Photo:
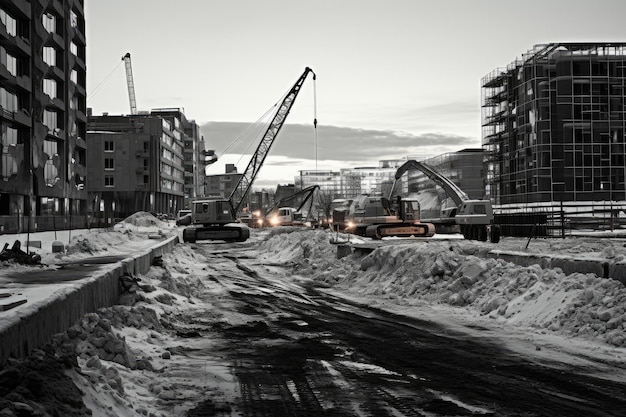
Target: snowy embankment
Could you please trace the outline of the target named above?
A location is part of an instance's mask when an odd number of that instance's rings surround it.
[[[295,273],[350,293],[406,305],[428,304],[461,308],[471,313],[511,325],[535,328],[568,336],[584,337],[619,347],[626,347],[626,287],[618,281],[600,278],[592,274],[577,273],[566,275],[559,269],[543,269],[538,266],[523,267],[501,260],[484,258],[477,255],[486,251],[482,243],[459,240],[412,241],[381,247],[364,256],[354,255],[339,259],[335,257],[336,246],[330,243],[330,235],[321,231],[302,231],[275,234],[261,244],[258,250],[267,261],[278,259],[293,263]],[[561,241],[557,242],[560,254],[577,252],[582,245],[571,239],[569,247]],[[546,253],[554,243],[547,240],[534,249]],[[601,253],[615,253],[615,248],[607,249],[605,241],[602,248],[597,250]]]

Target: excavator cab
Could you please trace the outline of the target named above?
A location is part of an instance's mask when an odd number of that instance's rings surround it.
[[[200,199],[202,200],[197,200],[192,203],[192,223],[198,225],[207,225],[226,224],[236,221],[232,213],[232,208],[229,200],[219,199]]]

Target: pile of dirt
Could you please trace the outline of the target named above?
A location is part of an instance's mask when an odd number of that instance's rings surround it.
[[[166,223],[160,220],[150,213],[146,212],[137,212],[123,220],[123,222],[139,227],[167,227]]]

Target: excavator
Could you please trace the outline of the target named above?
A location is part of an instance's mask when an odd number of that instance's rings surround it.
[[[432,237],[435,233],[435,226],[430,223],[422,223],[419,218],[420,210],[418,201],[398,197],[393,200],[380,196],[362,195],[353,199],[347,212],[333,211],[333,223],[338,225],[342,222],[344,232],[372,238],[378,240],[387,237]],[[342,218],[335,218],[338,214]]]
[[[319,185],[312,185],[294,193],[290,196],[282,199],[276,203],[266,211],[265,216],[269,221],[269,226],[292,225],[303,225],[304,223],[303,219],[298,219],[298,213],[300,213],[307,202],[310,202],[312,207],[313,201],[313,196],[316,190],[319,190]],[[303,198],[297,208],[289,206],[286,205],[298,199],[299,198]],[[311,213],[310,206],[307,215],[308,217]]]
[[[296,99],[307,76],[311,73],[314,81],[317,75],[307,66],[302,74],[281,101],[271,121],[249,163],[245,171],[227,199],[221,198],[206,198],[194,200],[191,204],[191,225],[185,228],[182,233],[184,242],[194,243],[199,240],[222,240],[230,242],[244,242],[250,237],[250,231],[248,226],[237,222],[237,215],[252,185],[288,115]],[[316,128],[318,120],[314,119],[314,127]]]
[[[484,200],[470,199],[468,195],[450,179],[442,175],[433,168],[426,164],[415,160],[409,160],[397,169],[395,179],[389,194],[390,200],[397,183],[404,173],[411,169],[419,170],[438,185],[443,188],[446,193],[454,202],[456,206],[444,211],[445,215],[439,219],[430,219],[429,221],[442,228],[451,224],[458,225],[465,239],[472,240],[490,241],[496,244],[500,239],[500,227],[494,223],[493,209],[490,200]]]

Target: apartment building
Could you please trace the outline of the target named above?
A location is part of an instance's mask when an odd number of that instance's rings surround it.
[[[521,206],[550,202],[626,201],[625,164],[626,134],[626,109],[624,101],[626,82],[626,43],[550,43],[536,46],[504,68],[496,69],[482,79],[482,139],[487,158],[486,175],[488,196],[502,206]]]
[[[89,116],[87,138],[89,145],[87,155],[89,161],[88,170],[88,186],[90,203],[93,208],[91,215],[101,223],[109,224],[117,219],[126,217],[138,211],[172,214],[185,207],[185,175],[183,130],[180,119],[171,116],[163,117],[156,112],[155,114]]]
[[[1,132],[0,187],[0,230],[9,232],[85,226],[88,202],[86,186],[86,66],[85,62],[86,50],[84,8],[82,0],[54,0],[33,2],[26,0],[8,0],[0,3],[0,128]]]
[[[160,108],[151,110],[150,115],[161,117],[169,121],[171,127],[175,138],[183,143],[184,186],[184,207],[187,208],[191,207],[190,203],[194,198],[204,196],[205,178],[204,163],[205,143],[198,124],[193,120],[188,120],[181,108]]]

